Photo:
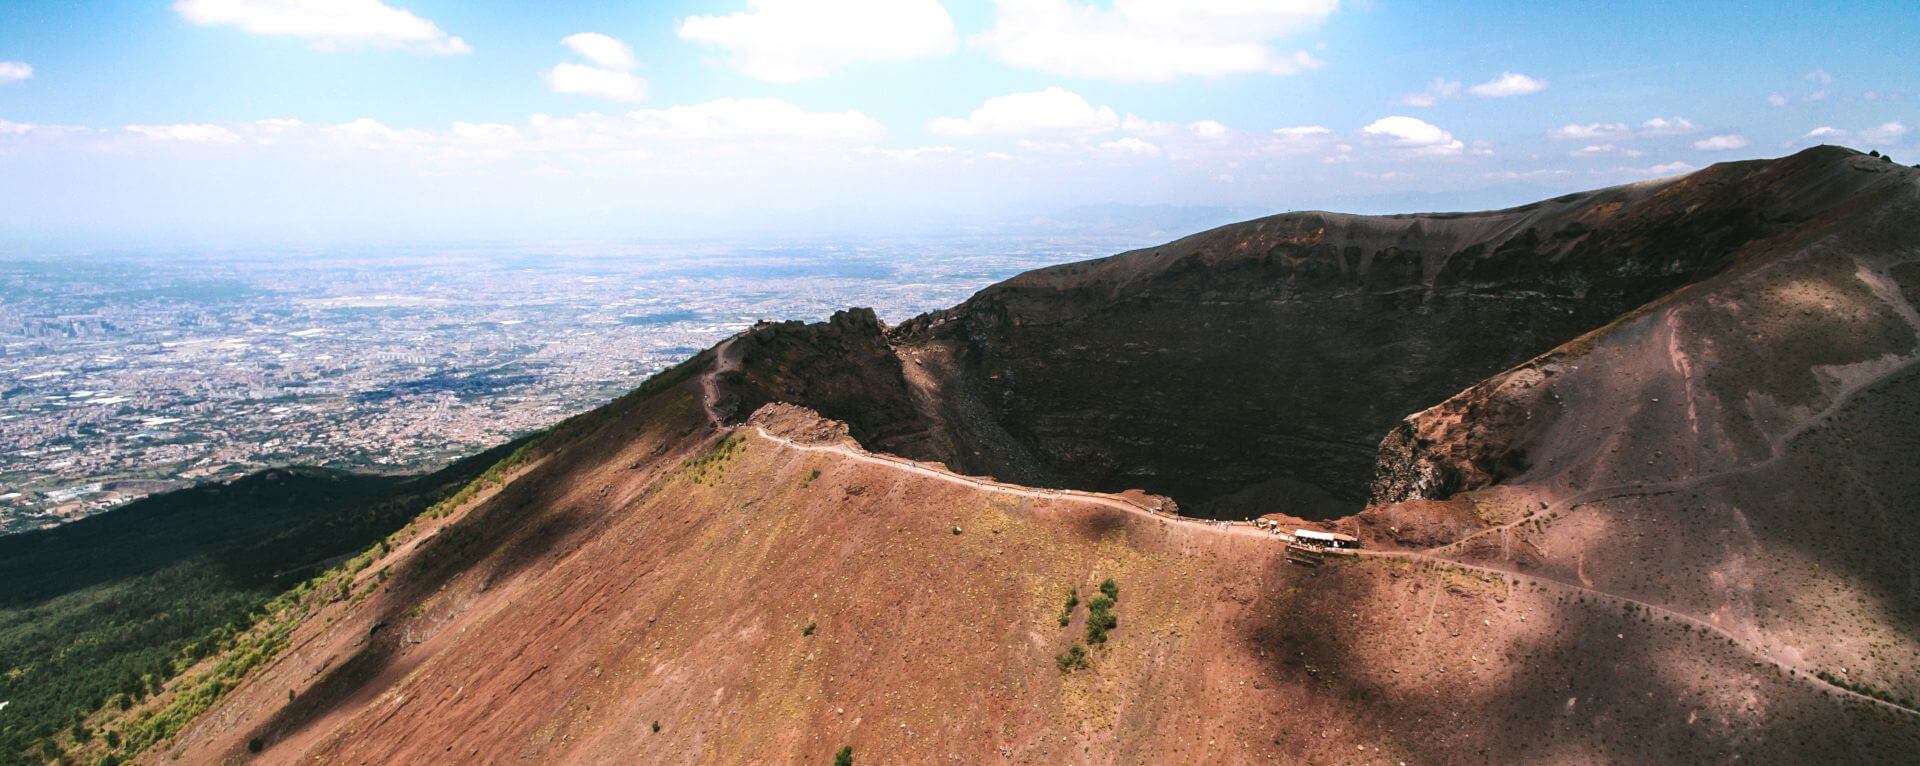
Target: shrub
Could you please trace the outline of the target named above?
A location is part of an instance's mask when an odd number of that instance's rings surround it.
[[[1118,595],[1118,587],[1116,582],[1111,578],[1106,578],[1099,586],[1099,590],[1110,599],[1117,601]]]
[[[651,723],[651,732],[658,733],[661,729],[661,724],[656,720]]]
[[[1058,619],[1058,623],[1062,628],[1069,624],[1072,612],[1079,602],[1077,589],[1070,589],[1069,593],[1064,604],[1064,608]]]
[[[260,753],[264,748],[264,743],[262,739],[258,738],[251,738],[247,744],[247,748],[250,753]]]
[[[1061,672],[1069,672],[1087,667],[1086,652],[1083,646],[1077,643],[1070,647],[1068,651],[1056,657],[1056,664]]]
[[[816,629],[816,622],[810,621],[803,629],[803,636],[809,636],[813,635]]]
[[[852,756],[853,752],[850,745],[845,745],[834,754],[834,766],[852,766],[853,760]]]
[[[1087,644],[1100,644],[1105,642],[1108,632],[1117,626],[1117,618],[1112,614],[1111,609],[1115,602],[1112,598],[1103,594],[1089,601],[1089,616],[1087,622]]]

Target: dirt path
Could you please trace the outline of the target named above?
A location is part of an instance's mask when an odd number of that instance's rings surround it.
[[[1423,551],[1353,551],[1359,558],[1403,560],[1499,576],[1508,581],[1522,577],[1545,586],[1621,605],[1639,607],[1726,638],[1756,657],[1800,680],[1854,699],[1910,715],[1920,715],[1920,711],[1855,692],[1773,657],[1755,643],[1697,617],[1655,604],[1535,574],[1462,562],[1437,554],[1467,541],[1497,530],[1509,529],[1555,509],[1569,509],[1585,503],[1616,497],[1667,493],[1730,475],[1752,471],[1780,459],[1785,442],[1837,411],[1858,392],[1915,364],[1918,356],[1861,385],[1851,388],[1820,412],[1780,437],[1774,458],[1735,470],[1664,483],[1600,488],[1575,495],[1516,522],[1483,530],[1459,541]],[[803,444],[769,433],[758,426],[746,428],[725,423],[717,408],[719,374],[739,369],[739,355],[732,345],[738,334],[716,346],[716,361],[700,379],[707,416],[722,433],[746,430],[767,441],[798,451],[835,454],[850,460],[879,465],[928,478],[1000,494],[1084,503],[1153,519],[1160,522],[1187,525],[1213,533],[1272,539],[1277,545],[1291,539],[1242,523],[1225,523],[1158,512],[1116,496],[1078,490],[1035,488],[962,475],[907,459],[872,452],[842,444]]]
[[[1868,696],[1829,682],[1807,671],[1772,657],[1759,646],[1712,623],[1682,612],[1648,602],[1542,576],[1500,568],[1471,564],[1419,551],[1373,551],[1361,550],[1354,553],[1363,558],[1410,560],[1440,567],[1490,574],[1509,579],[1521,578],[1567,592],[1587,596],[1625,606],[1634,606],[1719,635],[1734,642],[1754,656],[1797,678],[1848,697],[1912,715],[1920,715],[1920,710]]]
[[[719,391],[717,378],[720,374],[739,370],[741,365],[741,352],[735,348],[735,342],[748,331],[743,331],[725,339],[715,347],[715,360],[701,376],[702,404],[709,421],[718,429],[725,430],[730,427],[724,423],[724,417],[718,410]]]
[[[1165,522],[1205,528],[1215,533],[1279,539],[1276,535],[1243,522],[1217,522],[1160,512],[1112,495],[1067,489],[1034,488],[967,476],[902,458],[870,452],[840,444],[802,444],[767,432],[755,425],[749,430],[759,437],[795,450],[832,453],[856,461],[885,466],[933,479],[966,486],[988,492],[1041,499],[1062,499],[1099,506]]]

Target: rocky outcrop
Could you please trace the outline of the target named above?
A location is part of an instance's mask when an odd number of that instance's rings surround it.
[[[731,411],[741,419],[768,403],[785,402],[815,410],[829,418],[846,422],[853,436],[871,448],[919,457],[928,450],[924,445],[933,425],[917,408],[903,376],[902,363],[889,346],[885,327],[869,307],[837,311],[827,323],[763,322],[735,340],[741,362],[738,370],[721,375]]]

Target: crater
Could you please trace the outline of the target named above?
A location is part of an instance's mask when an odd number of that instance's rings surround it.
[[[1191,516],[1241,519],[1276,513],[1323,521],[1355,513],[1368,503],[1382,441],[1405,418],[1687,284],[1737,263],[1744,248],[1779,231],[1762,183],[1706,183],[1704,173],[1671,182],[1617,187],[1494,212],[1373,217],[1301,212],[1231,225],[1154,248],[1030,272],[988,288],[958,306],[886,327],[868,309],[843,312],[826,324],[765,324],[748,335],[745,362],[731,380],[745,412],[767,401],[791,401],[849,423],[851,435],[871,450],[944,463],[955,471],[1029,485],[1115,492],[1134,488],[1171,497]],[[1716,172],[1728,177],[1756,171],[1734,164]]]

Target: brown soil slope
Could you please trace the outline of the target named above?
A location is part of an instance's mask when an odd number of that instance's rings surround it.
[[[1088,265],[1037,272],[894,331],[857,312],[820,326],[763,325],[694,360],[680,375],[558,429],[527,473],[363,574],[365,596],[330,604],[296,630],[289,648],[145,761],[159,763],[824,763],[844,744],[864,763],[1910,763],[1920,751],[1920,718],[1906,702],[1918,667],[1910,516],[1920,505],[1910,456],[1920,430],[1916,379],[1920,193],[1913,171],[1826,149],[1495,213],[1367,220],[1319,214],[1271,219]],[[1155,512],[1154,497],[1046,490],[973,478],[860,448],[864,444],[977,473],[1159,486],[1187,469],[1267,509],[1348,491],[1343,442],[1388,434],[1373,487],[1383,502],[1339,524],[1377,544],[1370,555],[1300,568],[1273,535]],[[1316,432],[1317,406],[1441,386],[1446,355],[1490,367],[1373,425],[1370,403]],[[1118,583],[1117,625],[1076,670],[1057,660],[1088,635],[1088,602],[1106,578]],[[1431,237],[1398,273],[1395,226]],[[1229,422],[1237,402],[1279,435],[1269,441]],[[1081,426],[1034,411],[1028,397],[1076,409]],[[1398,287],[1368,287],[1374,264],[1396,276]],[[1082,603],[1059,622],[1070,589]],[[1220,433],[1185,426],[1184,411]],[[1628,248],[1583,250],[1595,238]]]
[[[1407,419],[1385,442],[1376,490],[1380,500],[1441,496],[1482,507],[1501,525],[1445,549],[1448,555],[1582,583],[1702,616],[1784,658],[1856,688],[1907,701],[1920,700],[1920,526],[1920,240],[1920,171],[1853,154],[1833,164],[1833,173],[1864,181],[1864,191],[1787,235],[1754,245],[1757,257]]]
[[[1726,639],[1576,588],[1391,559],[1364,559],[1305,569],[1287,563],[1275,538],[1081,501],[1008,495],[782,442],[745,427],[728,443],[700,425],[689,386],[546,461],[437,537],[459,542],[396,553],[389,582],[364,602],[337,605],[296,632],[293,647],[148,762],[221,763],[822,763],[843,743],[881,763],[1641,762],[1879,760],[1920,746],[1914,720],[1782,671]],[[1085,634],[1086,606],[1057,623],[1069,589],[1089,600],[1107,577],[1119,584],[1118,625],[1081,670],[1061,671],[1055,659]],[[768,428],[803,445],[821,429],[792,412]]]

